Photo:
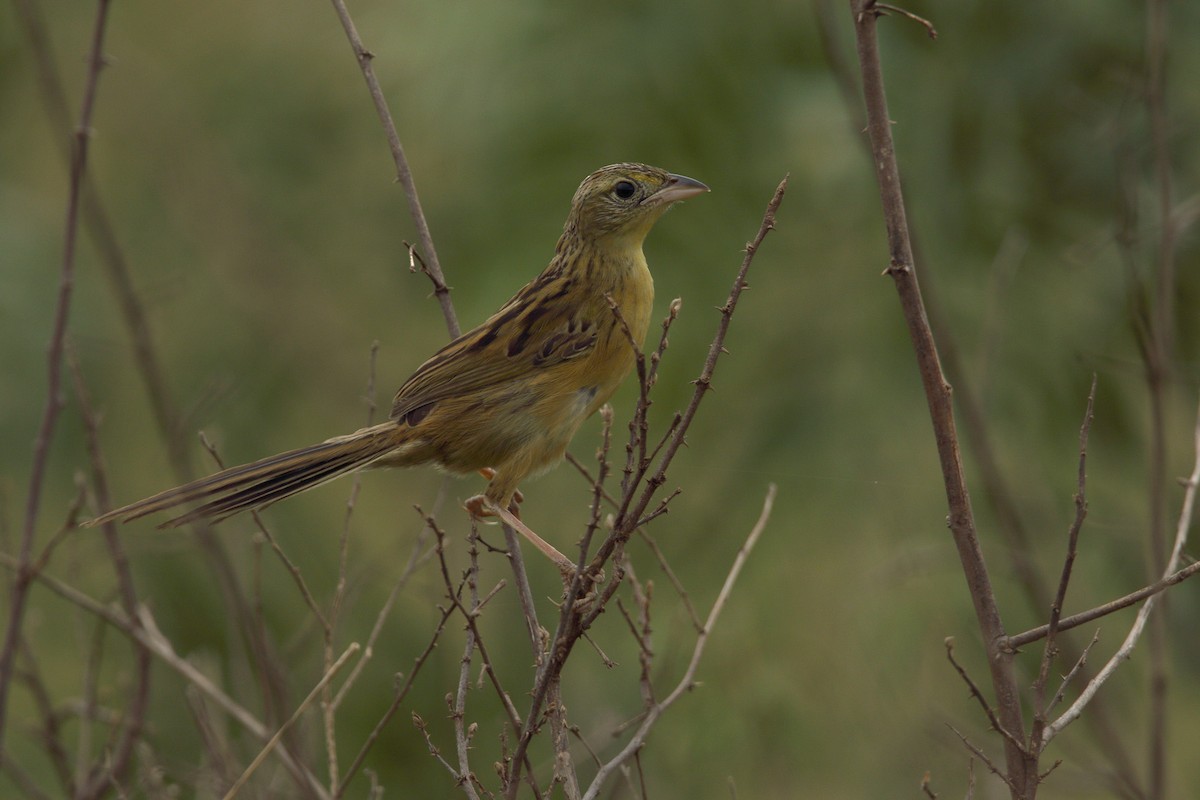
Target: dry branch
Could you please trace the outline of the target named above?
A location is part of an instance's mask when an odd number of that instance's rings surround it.
[[[1071,723],[1077,719],[1102,686],[1109,680],[1122,663],[1129,659],[1145,628],[1148,620],[1157,605],[1158,593],[1151,595],[1139,611],[1131,628],[1121,646],[1100,671],[1087,685],[1077,700],[1058,718],[1046,728],[1044,742],[1047,743]],[[1192,521],[1197,490],[1200,485],[1200,409],[1199,407],[1193,437],[1195,460],[1192,472],[1184,483],[1185,494],[1176,530],[1173,546],[1165,567],[1164,581],[1174,574],[1187,540]]]
[[[688,665],[681,679],[666,697],[647,708],[641,723],[636,732],[619,753],[599,769],[583,796],[583,800],[596,800],[610,774],[640,752],[650,731],[661,714],[695,685],[695,674],[709,637],[728,599],[734,584],[750,553],[760,537],[770,516],[776,493],[776,487],[771,484],[765,497],[760,515],[743,544],[739,549],[720,591],[705,621],[704,628],[698,636]]]
[[[966,482],[953,411],[951,389],[942,371],[937,346],[926,315],[917,277],[885,91],[877,35],[877,18],[880,12],[873,0],[851,0],[872,153],[887,233],[889,260],[885,273],[893,278],[916,355],[929,409],[949,508],[949,524],[987,651],[998,718],[1011,737],[1005,740],[1007,779],[1017,795],[1032,793],[1036,786],[1036,767],[1028,764],[1020,748],[1013,743],[1025,737],[1018,687],[1011,654],[999,648],[1006,636],[977,533]]]
[[[7,705],[32,575],[30,567],[50,449],[63,403],[61,387],[67,327],[74,287],[81,193],[87,169],[88,147],[92,133],[91,124],[96,101],[100,73],[105,63],[103,52],[110,0],[98,0],[92,33],[78,123],[74,131],[64,228],[64,241],[57,296],[47,357],[47,394],[34,446],[30,480],[18,550],[18,562],[9,603],[5,637],[0,649],[0,754],[4,753],[4,738],[7,727]]]

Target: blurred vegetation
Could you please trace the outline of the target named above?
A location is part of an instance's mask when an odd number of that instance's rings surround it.
[[[463,326],[476,324],[546,264],[577,181],[597,166],[620,160],[644,160],[706,181],[714,190],[665,217],[646,243],[664,313],[670,297],[684,298],[653,408],[660,426],[688,397],[735,269],[777,181],[792,176],[777,228],[758,256],[710,396],[669,479],[685,490],[655,534],[697,605],[706,610],[771,481],[781,487],[774,517],[709,645],[696,690],[662,720],[641,760],[651,797],[752,798],[914,796],[924,771],[950,797],[965,787],[966,755],[945,721],[996,751],[980,715],[944,659],[944,636],[983,680],[973,615],[944,522],[945,504],[923,397],[886,267],[877,193],[856,121],[825,55],[814,10],[830,8],[834,50],[853,65],[850,18],[844,3],[367,3],[351,8],[387,91]],[[360,74],[330,6],[130,1],[114,4],[91,153],[94,185],[107,204],[145,305],[173,396],[232,463],[318,440],[362,424],[369,346],[378,339],[380,402],[447,336],[425,278],[409,274],[403,241],[416,238]],[[885,74],[925,290],[967,371],[952,377],[977,395],[1045,574],[1056,576],[1071,515],[1080,422],[1092,373],[1100,377],[1089,464],[1090,509],[1067,611],[1087,608],[1145,583],[1147,395],[1130,314],[1132,274],[1148,277],[1160,232],[1144,88],[1145,9],[1136,2],[965,2],[912,4],[938,26],[938,41],[899,18],[883,23]],[[28,42],[11,4],[0,8],[0,509],[4,551],[14,550],[45,386],[44,356],[61,256],[65,133],[47,124]],[[70,327],[96,404],[115,500],[129,502],[172,482],[118,308],[90,244],[81,249]],[[231,685],[246,680],[218,591],[193,539],[138,523],[125,532],[140,591],[180,653],[204,660]],[[365,475],[350,550],[351,599],[340,641],[364,638],[420,527],[411,504],[431,505],[442,480],[433,471]],[[338,729],[349,757],[434,629],[441,580],[427,566],[407,589]],[[1194,215],[1200,171],[1200,6],[1172,3],[1167,101],[1175,200]],[[1171,595],[1170,787],[1200,782],[1198,587],[1187,583]],[[594,744],[639,707],[636,651],[616,616],[596,635],[619,669],[577,653],[565,701]],[[1168,475],[1187,474],[1199,368],[1200,246],[1189,230],[1179,239],[1178,346],[1170,395]],[[275,507],[266,516],[320,598],[330,597],[349,480]],[[45,590],[35,588],[26,631],[60,698],[76,697],[92,624]],[[320,674],[320,639],[283,568],[263,557],[263,606],[302,696]],[[391,798],[458,796],[402,711],[368,761]],[[156,666],[150,738],[169,779],[189,787],[202,752],[178,677]],[[585,524],[587,487],[568,465],[525,487],[529,525],[564,548]],[[72,398],[55,444],[41,521],[42,541],[59,525],[87,456]],[[1025,630],[1046,615],[1026,605],[982,490],[973,486],[980,528],[1009,631]],[[1047,755],[1065,759],[1046,796],[1103,795],[1106,764],[1079,723]],[[43,4],[58,63],[75,109],[93,12],[89,5]],[[1126,664],[1104,696],[1140,769],[1145,757],[1146,659]],[[659,582],[656,637],[664,686],[683,670],[692,642],[684,614],[643,550],[640,573]],[[113,584],[98,538],[82,532],[61,548],[50,570],[106,600]],[[445,736],[444,696],[457,678],[459,638],[438,648],[409,705]],[[519,676],[530,658],[510,591],[489,614],[496,661]],[[29,698],[18,688],[9,714],[11,756],[43,775]],[[237,518],[217,532],[248,577],[256,564],[251,521]],[[1116,649],[1132,612],[1103,620],[1093,664]],[[456,501],[479,490],[471,479],[454,484],[441,518],[461,537]],[[1131,261],[1115,240],[1122,208],[1138,211]],[[599,438],[595,421],[578,436],[572,452],[589,461]],[[533,565],[539,598],[554,594],[553,570]],[[616,401],[618,425],[633,402],[627,390]],[[100,698],[122,696],[118,669]],[[1174,520],[1181,491],[1172,486],[1167,516]]]

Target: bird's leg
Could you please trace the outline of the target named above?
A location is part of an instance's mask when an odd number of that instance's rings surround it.
[[[489,482],[493,480],[497,474],[495,469],[490,467],[485,467],[479,470],[479,474],[489,481]],[[516,505],[524,502],[524,498],[519,489],[515,489],[511,498]]]
[[[556,565],[565,580],[572,579],[576,570],[576,565],[553,546],[535,533],[514,512],[518,507],[514,504],[511,511],[502,507],[484,495],[478,495],[465,500],[464,507],[476,519],[491,516],[497,517],[524,537]]]

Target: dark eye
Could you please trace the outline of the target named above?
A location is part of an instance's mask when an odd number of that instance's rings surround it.
[[[614,188],[614,192],[619,199],[629,199],[636,193],[636,187],[632,182],[625,180],[617,182]]]

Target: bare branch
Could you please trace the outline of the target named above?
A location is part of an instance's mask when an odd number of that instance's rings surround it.
[[[101,618],[123,634],[144,646],[161,661],[183,677],[187,682],[213,701],[252,734],[265,741],[271,733],[256,717],[227,695],[202,672],[188,661],[176,654],[171,644],[158,628],[150,611],[144,606],[139,606],[137,621],[132,621],[120,611],[100,603],[77,589],[45,573],[38,573],[34,579],[56,594],[91,614]],[[277,747],[277,757],[299,783],[320,798],[328,798],[329,794],[315,777],[283,747]],[[0,564],[14,571],[18,568],[18,560],[0,553]]]
[[[344,652],[327,669],[322,677],[306,697],[297,707],[289,719],[283,723],[251,763],[224,796],[224,800],[234,800],[240,790],[263,762],[280,743],[285,732],[295,724],[301,716],[318,698],[345,663],[362,648],[356,642],[350,644]]]
[[[417,675],[435,648],[444,630],[446,623],[455,610],[453,605],[444,609],[432,636],[426,647],[416,658],[412,669],[397,689],[391,703],[364,742],[354,760],[346,770],[333,797],[340,798],[344,796],[351,781],[357,773],[382,732],[398,710],[408,693]],[[396,677],[398,684],[400,676]]]
[[[371,631],[367,638],[362,657],[357,661],[333,700],[335,709],[341,705],[346,695],[355,683],[364,667],[374,654],[374,646],[382,632],[385,623],[399,595],[416,569],[430,559],[435,552],[434,548],[424,549],[429,527],[424,525],[416,537],[405,566],[393,584],[388,596],[378,612]],[[445,488],[444,483],[434,504],[434,513],[440,507]]]
[[[364,76],[370,94],[386,136],[396,169],[397,180],[403,187],[421,247],[424,252],[423,268],[432,280],[451,338],[457,338],[461,332],[436,251],[407,159],[385,97],[373,70],[374,54],[366,49],[362,42],[355,25],[343,0],[332,0],[335,10],[350,43]]]
[[[887,12],[905,17],[919,24],[925,28],[930,39],[936,40],[938,35],[936,30],[930,21],[904,9],[877,1],[874,6],[878,13]]]
[[[999,720],[1012,737],[1005,740],[1006,760],[1009,779],[1024,792],[1034,788],[1037,774],[1030,774],[1021,748],[1015,745],[1025,737],[1018,685],[1010,654],[998,648],[1006,635],[979,541],[964,472],[952,405],[951,388],[943,374],[934,336],[927,319],[916,272],[889,115],[877,36],[877,8],[874,0],[852,0],[857,46],[868,124],[868,130],[887,232],[889,263],[885,273],[893,277],[915,352],[931,418],[949,507],[949,524],[987,651]]]
[[[776,487],[772,484],[768,489],[760,515],[738,552],[706,620],[703,630],[697,638],[689,664],[679,682],[668,695],[649,708],[638,730],[621,751],[598,769],[582,800],[595,800],[610,775],[641,750],[649,732],[662,713],[694,686],[694,677],[706,644],[732,590],[733,586],[749,555],[765,528],[771,512],[776,494]]]
[[[1093,637],[1069,672],[1063,677],[1059,688],[1047,706],[1045,713],[1050,714],[1057,705],[1063,700],[1067,688],[1086,665],[1087,657],[1093,647],[1099,640],[1099,630],[1098,628]]]
[[[75,797],[79,800],[101,796],[107,792],[112,782],[124,774],[129,767],[134,748],[141,734],[149,704],[151,656],[149,650],[135,641],[135,676],[123,717],[120,736],[107,755],[103,768],[95,770],[88,781],[77,787]],[[87,446],[92,467],[92,479],[100,509],[106,510],[112,507],[108,488],[107,473],[100,445],[98,422],[73,346],[68,341],[67,358],[73,378],[80,414],[83,420]],[[122,606],[129,620],[137,620],[138,601],[131,566],[114,524],[108,522],[102,531],[116,577]]]
[[[1030,736],[1030,750],[1036,752],[1040,750],[1041,737],[1047,720],[1045,690],[1051,666],[1057,655],[1057,635],[1063,606],[1077,552],[1078,538],[1087,512],[1086,489],[1086,464],[1088,437],[1093,418],[1097,379],[1094,373],[1085,414],[1080,431],[1080,446],[1076,493],[1074,498],[1075,515],[1068,532],[1067,550],[1056,595],[1051,607],[1046,639],[1038,675],[1033,685],[1034,703],[1034,718]],[[1084,662],[1080,660],[1076,666],[1081,668]]]
[[[977,701],[987,717],[992,728],[1001,734],[1004,739],[1024,752],[1024,745],[1004,728],[993,709],[965,668],[961,666],[954,656],[954,637],[947,637],[944,643],[948,659],[961,678],[968,686],[971,696]]]
[[[57,296],[47,357],[47,395],[35,441],[30,480],[17,556],[18,564],[9,602],[5,637],[0,649],[0,752],[4,751],[3,740],[7,727],[7,704],[32,576],[30,567],[50,449],[63,403],[61,385],[66,334],[74,285],[80,199],[87,167],[88,147],[92,133],[91,124],[96,101],[100,73],[105,63],[103,52],[110,0],[98,0],[87,63],[79,120],[74,132],[64,229],[64,241]]]
[[[969,750],[987,766],[989,770],[1003,781],[1015,793],[1019,792],[1012,782],[986,754],[974,744],[968,740],[966,736],[952,726],[946,726],[957,735],[964,745]]]
[[[1102,686],[1131,655],[1142,634],[1148,620],[1156,605],[1158,594],[1152,594],[1140,610],[1126,638],[1118,650],[1085,688],[1078,699],[1058,718],[1046,728],[1045,743],[1047,743],[1067,726],[1077,719]],[[1200,485],[1200,407],[1197,416],[1193,439],[1196,456],[1192,472],[1185,482],[1185,493],[1179,518],[1173,547],[1166,565],[1163,581],[1169,579],[1175,571],[1187,539],[1192,520],[1197,490]]]

